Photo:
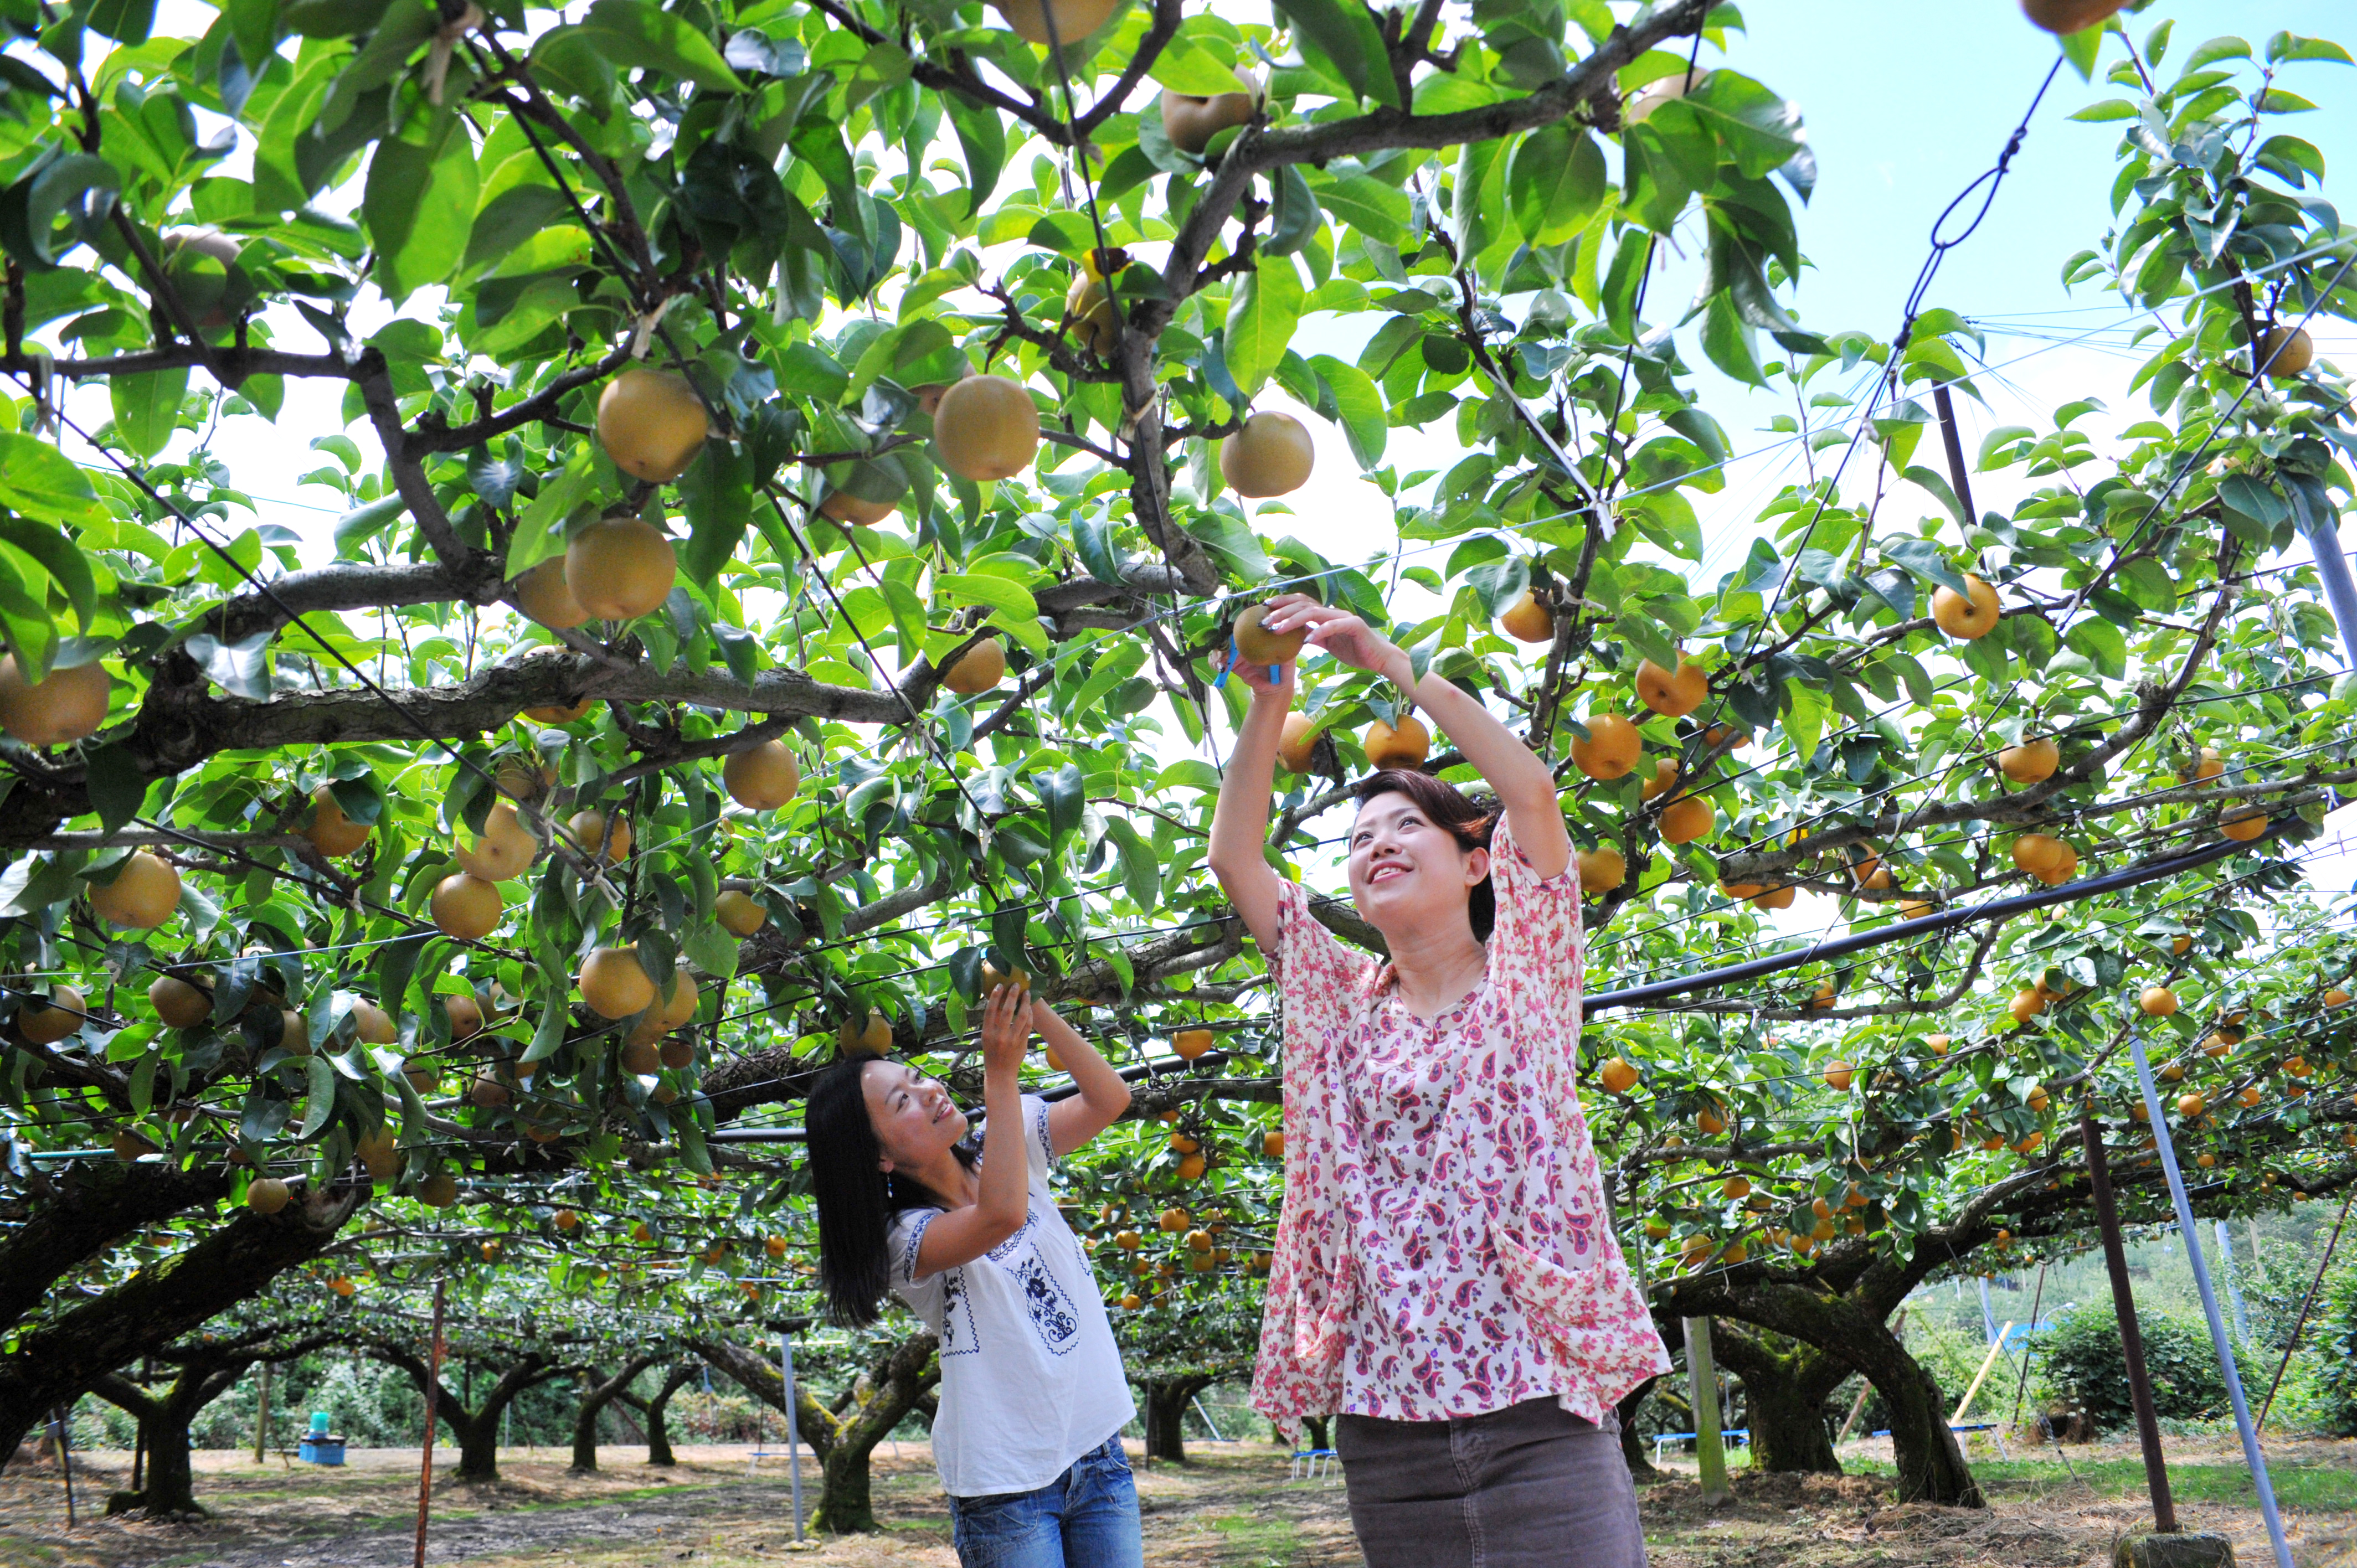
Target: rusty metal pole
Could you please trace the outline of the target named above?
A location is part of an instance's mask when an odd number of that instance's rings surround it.
[[[2150,1387],[2100,1125],[2090,1114],[2083,1112],[2083,1136],[2101,1240],[2111,1286],[2157,1530],[2165,1534],[2179,1530]]]
[[[56,1438],[55,1446],[60,1466],[65,1493],[69,1530],[76,1528],[76,1511],[71,1465],[70,1423],[71,1412],[70,1404],[53,1407],[53,1421]]]
[[[447,1281],[436,1279],[428,1377],[425,1389],[424,1440],[414,1553],[414,1568],[425,1568],[430,1502],[432,1464],[438,1414],[438,1387],[444,1352],[444,1315]]]

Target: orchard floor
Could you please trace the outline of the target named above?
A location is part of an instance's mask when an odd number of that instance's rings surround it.
[[[428,1561],[473,1568],[742,1568],[794,1562],[844,1568],[954,1568],[946,1511],[923,1444],[879,1452],[875,1475],[880,1532],[793,1550],[788,1478],[781,1462],[765,1459],[750,1477],[744,1447],[682,1448],[676,1469],[651,1470],[630,1449],[608,1449],[601,1475],[574,1477],[553,1451],[503,1453],[501,1483],[486,1488],[437,1483]],[[1640,1495],[1654,1568],[2078,1568],[2110,1563],[2113,1539],[2143,1521],[2142,1471],[2131,1446],[2072,1447],[2068,1468],[2053,1451],[1974,1458],[1992,1507],[1966,1511],[1891,1501],[1886,1443],[1845,1448],[1846,1477],[1736,1477],[1733,1502],[1704,1508],[1689,1459],[1665,1459],[1666,1475]],[[127,1455],[102,1453],[76,1459],[80,1527],[68,1531],[57,1473],[19,1465],[0,1475],[0,1563],[11,1568],[398,1568],[412,1563],[417,1452],[359,1451],[344,1470],[253,1465],[242,1454],[199,1453],[197,1487],[212,1517],[190,1523],[102,1518],[105,1492],[127,1478]],[[1339,1482],[1289,1482],[1286,1456],[1265,1444],[1197,1444],[1189,1466],[1139,1466],[1147,1562],[1156,1568],[1342,1568],[1360,1563]],[[2301,1568],[2357,1568],[2357,1442],[2271,1442],[2270,1461]],[[2232,1442],[2184,1441],[2171,1444],[2172,1477],[2185,1524],[2232,1536],[2240,1563],[2258,1568],[2271,1561],[2247,1477]]]

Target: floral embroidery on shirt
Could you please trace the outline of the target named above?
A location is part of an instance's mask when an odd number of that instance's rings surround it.
[[[1670,1368],[1650,1315],[1607,1224],[1601,1176],[1575,1089],[1583,962],[1577,877],[1538,878],[1501,823],[1491,856],[1497,910],[1483,982],[1456,1007],[1427,1023],[1392,995],[1389,967],[1346,949],[1310,917],[1307,890],[1288,883],[1282,893],[1276,968],[1284,1002],[1285,1186],[1253,1391],[1254,1407],[1280,1421],[1339,1411],[1411,1421],[1483,1413],[1529,1398],[1556,1396],[1568,1411],[1593,1422],[1636,1384]]]

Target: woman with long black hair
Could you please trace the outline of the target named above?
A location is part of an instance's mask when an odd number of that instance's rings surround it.
[[[1272,633],[1298,631],[1345,664],[1388,677],[1434,720],[1496,794],[1491,807],[1421,771],[1382,771],[1361,783],[1348,842],[1348,880],[1357,912],[1386,939],[1388,963],[1346,949],[1311,917],[1307,889],[1274,871],[1264,854],[1274,768],[1294,689],[1294,666],[1234,665],[1253,693],[1215,809],[1209,862],[1275,971],[1283,1000],[1285,1187],[1254,1382],[1254,1405],[1283,1424],[1333,1412],[1353,1524],[1370,1568],[1643,1568],[1645,1554],[1632,1485],[1617,1443],[1616,1401],[1670,1363],[1616,1240],[1575,1083],[1583,972],[1578,883],[1550,769],[1477,700],[1434,673],[1419,678],[1407,655],[1357,617],[1291,594],[1273,600],[1262,623]]]
[[[1050,1166],[1109,1126],[1129,1104],[1129,1089],[1094,1047],[1022,985],[1008,984],[987,997],[981,1025],[985,1129],[979,1151],[967,1143],[968,1122],[941,1082],[890,1058],[848,1058],[827,1069],[813,1087],[804,1118],[820,1233],[819,1278],[835,1320],[855,1327],[874,1322],[888,1290],[899,1295],[939,1337],[942,1379],[932,1438],[962,1563],[1006,1568],[1137,1568],[1143,1562],[1136,1497],[1119,1434],[1135,1412],[1098,1286],[1047,1185]],[[1055,1103],[1019,1094],[1017,1073],[1035,1029],[1058,1051],[1079,1092]]]

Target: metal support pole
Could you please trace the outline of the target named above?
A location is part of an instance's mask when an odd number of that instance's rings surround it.
[[[2246,1311],[2235,1280],[2229,1230],[2226,1220],[2219,1219],[2212,1223],[2221,1256],[2221,1273],[2225,1283],[2233,1319],[2237,1342],[2248,1345],[2251,1336]]]
[[[2103,1129],[2089,1113],[2083,1112],[2082,1131],[2099,1230],[2123,1344],[2124,1357],[2158,1532],[2176,1533],[2178,1527],[2120,1231],[2117,1212],[2103,1142]]]
[[[787,1440],[791,1477],[791,1497],[794,1518],[794,1540],[798,1544],[804,1540],[804,1520],[793,1363],[790,1335],[780,1333],[780,1347]]]
[[[425,1568],[431,1492],[432,1464],[438,1415],[438,1391],[445,1348],[444,1322],[447,1281],[436,1278],[429,1359],[429,1374],[425,1391],[425,1426],[422,1448],[421,1478],[414,1546],[414,1568]]]
[[[2240,1437],[2279,1568],[2295,1568],[2266,1465],[2254,1426],[2230,1342],[2202,1252],[2190,1202],[2166,1123],[2163,1107],[2144,1047],[2141,1029],[2130,1029],[2130,1041],[2136,1070],[2151,1121],[2152,1132],[2236,1422]]]
[[[2308,542],[2321,579],[2327,602],[2340,630],[2351,668],[2357,669],[2357,584],[2353,584],[2348,562],[2338,537],[2338,516],[2329,505],[2318,505],[2305,486],[2292,482],[2285,487],[2300,530]]]
[[[1207,1412],[1201,1404],[1199,1396],[1190,1396],[1190,1403],[1198,1415],[1211,1434],[1212,1442],[1223,1442],[1227,1441],[1220,1433]]]
[[[1694,1317],[1684,1319],[1691,1404],[1695,1414],[1698,1461],[1704,1502],[1723,1500],[1731,1495],[1727,1481],[1709,1317]]]
[[[1985,1345],[1997,1340],[1998,1333],[1993,1314],[1988,1279],[1984,1276],[1977,1280],[1979,1297],[1984,1315]]]
[[[1942,428],[1944,446],[1953,489],[1965,518],[1973,522],[1977,522],[1958,424],[1947,384],[1940,381],[1933,388],[1935,408]]]

